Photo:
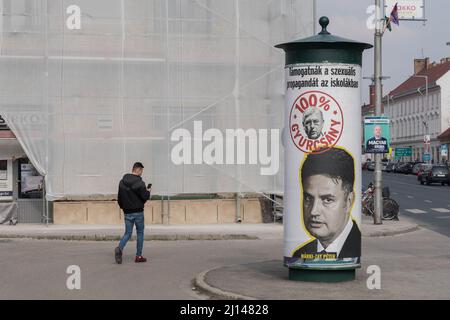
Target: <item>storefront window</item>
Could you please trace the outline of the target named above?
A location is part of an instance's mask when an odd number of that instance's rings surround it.
[[[43,176],[41,176],[29,161],[28,159],[19,159],[19,175],[20,179],[19,184],[19,198],[26,198],[37,199],[42,198],[43,194]]]

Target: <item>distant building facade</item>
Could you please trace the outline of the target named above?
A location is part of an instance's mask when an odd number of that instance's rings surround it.
[[[448,141],[446,133],[450,126],[450,58],[444,58],[438,63],[430,63],[428,58],[414,60],[414,74],[384,97],[385,113],[391,120],[391,144],[392,148],[412,147],[412,157],[405,157],[405,161],[423,160],[425,153],[430,153],[432,163],[440,163],[448,161],[448,157],[442,157],[442,144]],[[426,136],[429,136],[429,145],[425,145]],[[428,81],[428,98],[426,94],[426,85]]]

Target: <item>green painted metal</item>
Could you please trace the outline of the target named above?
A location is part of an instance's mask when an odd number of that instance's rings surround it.
[[[371,44],[359,42],[332,35],[326,30],[330,20],[326,17],[321,17],[319,22],[323,30],[318,35],[298,40],[277,45],[275,47],[283,49],[286,53],[286,65],[290,65],[298,63],[336,63],[355,64],[362,65],[362,52],[366,49],[373,48]]]
[[[330,283],[350,281],[355,280],[356,276],[356,269],[331,270],[309,270],[297,269],[289,268],[289,280],[297,281],[314,282],[323,282]]]

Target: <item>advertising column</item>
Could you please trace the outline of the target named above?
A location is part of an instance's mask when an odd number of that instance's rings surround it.
[[[360,267],[361,245],[361,76],[362,51],[373,46],[368,44],[356,42],[331,35],[326,29],[330,21],[324,16],[319,20],[323,30],[316,36],[279,45],[286,53],[286,67],[285,126],[289,133],[285,149],[284,216],[284,263],[289,269],[289,278],[293,280],[318,281],[343,281],[355,279],[355,269]]]

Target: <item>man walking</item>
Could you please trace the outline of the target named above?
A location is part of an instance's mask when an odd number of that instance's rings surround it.
[[[125,174],[119,184],[118,199],[118,204],[124,213],[125,227],[125,233],[120,242],[118,247],[115,248],[115,257],[116,263],[121,264],[122,262],[122,252],[128,241],[132,235],[134,225],[136,226],[137,240],[137,248],[135,260],[136,263],[145,262],[148,260],[142,256],[142,252],[144,239],[144,230],[145,226],[144,219],[144,207],[145,203],[150,197],[151,184],[147,189],[141,177],[143,172],[144,167],[141,162],[136,162],[133,166],[131,174]]]

